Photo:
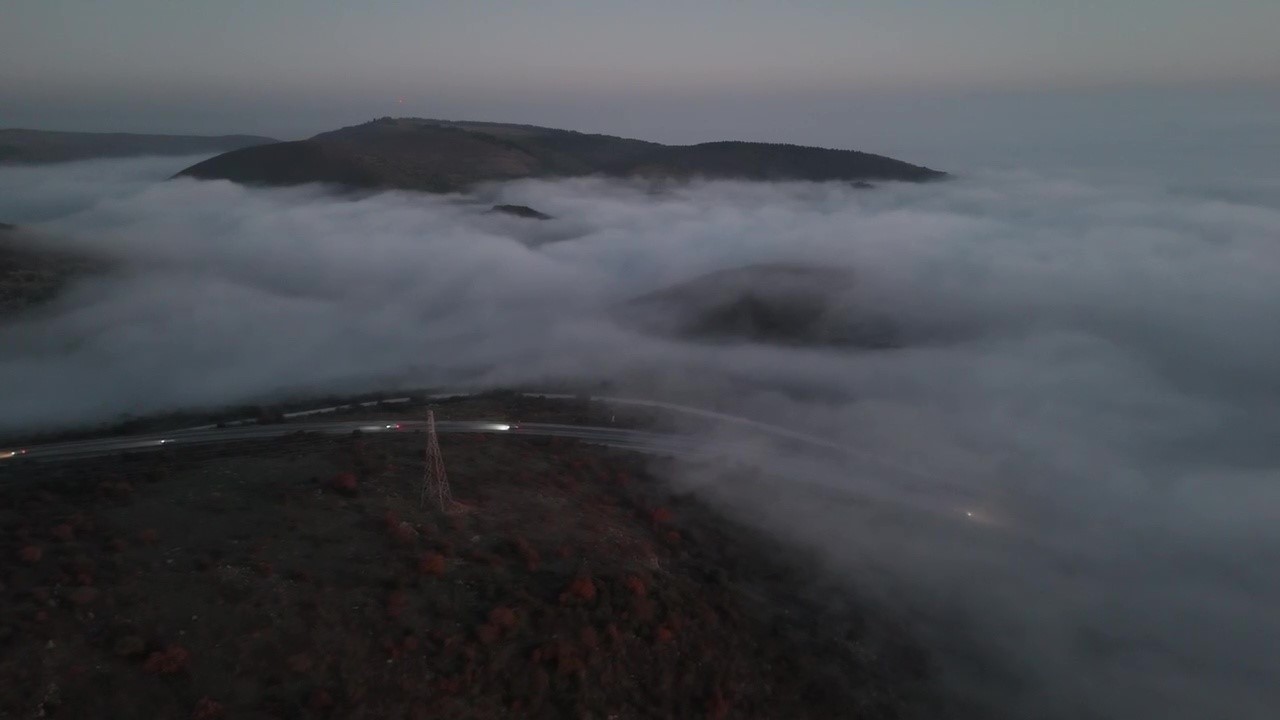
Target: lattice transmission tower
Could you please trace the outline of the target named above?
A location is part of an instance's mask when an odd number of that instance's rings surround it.
[[[437,498],[442,512],[450,510],[454,504],[451,494],[437,435],[433,411],[428,411],[428,418],[423,481],[421,491],[420,506],[425,506],[425,502],[429,493]]]

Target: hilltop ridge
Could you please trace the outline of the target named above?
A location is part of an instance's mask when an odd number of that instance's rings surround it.
[[[234,150],[184,169],[178,176],[228,180],[249,185],[294,185],[315,182],[354,188],[388,188],[443,192],[463,191],[481,182],[543,177],[605,176],[687,179],[797,180],[862,182],[870,180],[918,182],[945,178],[947,173],[864,152],[783,144],[727,141],[678,146],[626,138],[520,124],[411,118],[382,118],[320,134],[305,140],[270,144]]]

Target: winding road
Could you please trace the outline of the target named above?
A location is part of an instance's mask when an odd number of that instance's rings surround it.
[[[425,430],[427,422],[392,418],[354,421],[320,422],[298,422],[218,428],[200,428],[160,433],[53,443],[12,451],[12,459],[47,461],[96,457],[122,452],[133,452],[281,437],[302,433],[344,435],[358,432],[374,434],[403,433]],[[484,421],[436,421],[438,433],[488,433],[543,437],[561,437],[655,454],[689,455],[697,450],[693,442],[675,435],[617,428],[538,423],[512,424]]]
[[[708,410],[650,400],[593,396],[589,399],[609,405],[643,407],[696,417],[745,430],[737,441],[721,437],[712,444],[705,438],[614,427],[540,423],[512,423],[489,420],[437,420],[437,433],[478,433],[571,439],[649,454],[694,459],[752,458],[758,455],[760,435],[836,455],[867,470],[872,467],[892,473],[892,488],[875,477],[847,478],[848,483],[838,487],[819,481],[791,479],[838,502],[876,502],[883,505],[907,505],[982,525],[1012,528],[1008,518],[998,516],[972,495],[958,490],[953,479],[941,478],[877,454],[783,427]],[[410,433],[425,430],[427,421],[400,418],[321,421],[310,418],[360,407],[368,408],[407,403],[413,399],[404,397],[303,410],[284,414],[285,423],[263,425],[248,419],[165,432],[51,443],[19,449],[0,449],[0,467],[8,463],[60,461],[107,456],[118,453],[156,451],[171,447],[209,446],[233,442],[287,437],[301,434],[344,435],[356,432],[372,434]],[[579,399],[583,396],[540,393],[523,393],[530,398]],[[464,392],[428,396],[432,399],[464,397]],[[864,474],[850,469],[850,476]]]

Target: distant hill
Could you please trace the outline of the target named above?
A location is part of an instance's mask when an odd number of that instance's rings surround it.
[[[317,135],[307,140],[233,150],[183,170],[178,176],[230,180],[244,184],[285,185],[320,182],[355,188],[392,188],[444,192],[463,191],[480,182],[537,177],[563,177],[588,175],[767,180],[865,181],[870,180],[924,181],[944,178],[947,174],[885,157],[860,152],[764,143],[718,142],[687,146],[669,146],[651,142],[526,125],[445,120],[385,118]]]
[[[527,219],[546,220],[552,219],[552,216],[548,215],[528,206],[508,204],[494,205],[489,212],[493,213],[504,214]]]
[[[622,320],[649,333],[690,340],[713,342],[746,341],[785,345],[824,345],[882,349],[900,346],[899,330],[887,317],[860,307],[853,295],[855,276],[848,269],[779,264],[764,264],[717,271],[635,299],[617,309]]]
[[[61,162],[88,159],[151,155],[187,155],[218,152],[278,142],[271,138],[245,135],[205,136],[62,132],[22,129],[0,129],[0,164],[28,164]]]

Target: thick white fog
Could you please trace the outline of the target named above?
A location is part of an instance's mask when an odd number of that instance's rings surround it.
[[[703,492],[791,541],[818,548],[857,591],[897,606],[938,653],[945,682],[983,715],[988,703],[1026,718],[1274,718],[1280,672],[1280,340],[1280,184],[1261,182],[1235,193],[1198,176],[1149,180],[1066,177],[1030,172],[971,173],[950,182],[859,191],[836,185],[713,183],[656,187],[590,180],[495,185],[470,199],[398,193],[336,198],[319,189],[267,190],[185,180],[149,184],[184,165],[173,159],[74,164],[0,171],[1,220],[35,224],[45,241],[90,250],[117,260],[115,273],[79,283],[52,305],[0,326],[0,431],[30,430],[169,409],[239,403],[312,392],[431,386],[535,386],[563,380],[609,381],[615,393],[686,401],[794,427],[885,458],[881,464],[770,451],[746,459],[778,473],[777,493],[741,492],[716,484]],[[715,270],[767,261],[852,268],[860,305],[937,336],[888,351],[702,344],[646,337],[615,322],[611,309],[628,298]],[[543,223],[484,213],[495,202],[526,204],[555,217]],[[813,485],[879,498],[888,507],[835,503]]]

